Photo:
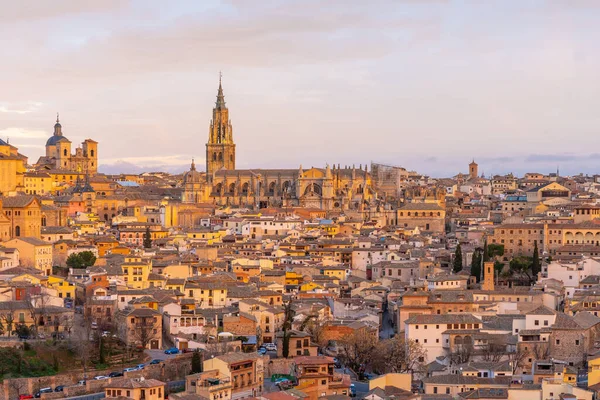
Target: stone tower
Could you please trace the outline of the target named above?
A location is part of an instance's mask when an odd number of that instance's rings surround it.
[[[494,291],[494,272],[495,274],[494,267],[494,262],[485,262],[484,265],[484,277],[482,285],[482,290],[489,291]]]
[[[478,177],[478,164],[473,160],[469,165],[469,177],[470,179],[474,179]]]
[[[220,77],[216,104],[213,110],[213,115],[210,124],[208,141],[206,145],[206,163],[207,179],[212,182],[213,173],[222,168],[230,170],[235,170],[235,146],[232,134],[232,127],[225,101]]]

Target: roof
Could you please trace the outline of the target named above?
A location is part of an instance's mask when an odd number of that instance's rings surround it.
[[[127,378],[115,379],[113,378],[110,383],[105,387],[110,388],[123,388],[127,389],[142,388],[150,388],[159,386],[163,386],[166,384],[163,382],[155,379],[133,378]]]
[[[555,315],[558,313],[557,312],[543,305],[533,310],[526,313],[526,315]]]
[[[414,210],[432,210],[441,211],[445,209],[436,203],[418,203],[410,202],[412,203],[408,203],[398,209],[401,210],[409,210],[407,211]]]
[[[405,321],[405,324],[451,324],[458,323],[467,324],[482,323],[482,321],[472,315],[468,314],[432,314],[428,315],[416,315],[411,317]]]

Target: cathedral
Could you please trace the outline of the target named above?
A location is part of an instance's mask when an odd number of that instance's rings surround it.
[[[301,167],[294,169],[236,169],[236,147],[233,136],[233,130],[220,79],[216,102],[209,128],[208,141],[206,145],[206,173],[198,172],[193,161],[190,170],[184,174],[182,200],[186,203],[212,203],[219,206],[226,206],[254,208],[299,206],[329,210],[362,210],[368,206],[374,198],[371,177],[367,170],[367,163],[364,168],[333,166],[328,165],[324,168],[315,168],[305,169]]]
[[[63,135],[62,128],[57,114],[56,124],[54,126],[54,131],[52,136],[47,140],[45,148],[46,150],[46,155],[39,158],[36,164],[36,169],[41,170],[63,170],[90,174],[95,175],[98,169],[98,142],[91,139],[87,139],[83,142],[81,147],[77,147],[74,154],[71,153],[71,141]]]

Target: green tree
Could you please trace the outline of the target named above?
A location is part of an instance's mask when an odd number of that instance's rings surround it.
[[[70,268],[83,268],[95,265],[96,257],[93,252],[89,251],[85,251],[81,252],[72,254],[67,258],[66,263]]]
[[[143,242],[143,247],[147,249],[151,248],[152,246],[152,241],[150,229],[148,226],[144,235]]]
[[[92,266],[94,265],[96,261],[96,257],[93,252],[89,251],[85,251],[78,253],[81,257],[83,262],[83,266],[85,267]]]
[[[504,256],[504,245],[492,243],[487,246],[488,248],[488,256],[492,258]]]
[[[457,273],[461,271],[463,267],[463,263],[462,252],[460,243],[459,243],[456,248],[454,256],[453,266],[453,270],[456,274]]]
[[[482,256],[483,262],[488,262],[490,258],[488,248],[487,239],[485,239],[483,247],[483,252]]]
[[[199,373],[203,372],[203,367],[202,358],[200,352],[196,349],[193,353],[191,363],[192,369],[192,373]]]
[[[471,276],[472,276],[476,277],[476,281],[479,282],[480,281],[482,256],[481,250],[477,249],[476,249],[474,253],[472,258],[471,271]]]
[[[517,273],[526,276],[530,285],[532,282],[532,276],[531,272],[532,260],[530,257],[522,256],[517,256],[512,259],[509,264],[510,270],[513,274]]]
[[[71,253],[73,254],[69,255],[66,261],[67,266],[71,268],[78,269],[83,267],[83,261],[79,253]]]
[[[535,241],[534,246],[532,262],[531,267],[532,274],[534,278],[537,277],[538,273],[541,272],[541,268],[538,248],[537,241]]]

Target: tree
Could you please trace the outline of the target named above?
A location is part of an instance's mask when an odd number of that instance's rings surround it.
[[[512,353],[508,353],[508,359],[511,365],[513,374],[517,374],[516,373],[518,369],[522,368],[524,362],[528,356],[530,352],[525,351],[522,346],[517,346],[516,351]]]
[[[198,373],[203,372],[203,367],[202,358],[200,352],[197,350],[195,350],[192,356],[191,364],[192,368],[192,373]]]
[[[372,365],[374,369],[381,373],[410,373],[422,371],[425,363],[427,352],[421,345],[413,340],[406,341],[404,335],[398,335],[393,338],[381,341],[376,347]]]
[[[70,268],[84,268],[95,265],[96,257],[93,252],[89,251],[84,251],[77,253],[73,253],[67,258],[66,263]]]
[[[506,344],[502,343],[502,339],[498,338],[494,338],[490,337],[485,345],[481,347],[481,355],[483,360],[492,362],[496,363],[500,361],[506,353]]]
[[[532,350],[532,353],[536,360],[547,360],[550,354],[550,349],[548,344],[536,343]]]
[[[524,256],[517,256],[512,259],[509,264],[510,269],[513,274],[520,274],[526,276],[530,284],[532,283],[533,279],[531,272],[532,259],[528,257]]]
[[[472,259],[471,272],[471,276],[475,277],[477,282],[478,282],[480,281],[481,273],[482,253],[478,248],[474,253]]]
[[[373,333],[366,329],[357,329],[351,334],[345,336],[338,341],[338,357],[342,359],[346,365],[352,369],[362,378],[366,369],[366,366],[373,361],[373,357],[375,353],[375,347],[377,343],[377,337]]]
[[[487,262],[490,261],[490,252],[487,243],[487,239],[485,239],[485,240],[483,243],[483,253],[482,258],[483,256],[483,262]]]
[[[156,339],[158,332],[158,325],[155,316],[145,316],[143,317],[137,317],[136,322],[134,336],[136,340],[143,348],[147,348],[147,347],[151,340]]]
[[[92,335],[91,321],[89,318],[81,322],[81,326],[74,330],[73,335],[70,336],[68,344],[69,349],[74,353],[81,362],[84,373],[84,378],[87,378],[87,370],[94,344],[89,340]]]
[[[289,355],[289,345],[291,334],[290,332],[292,328],[293,319],[295,315],[295,311],[292,307],[292,298],[284,305],[284,321],[282,325],[283,334],[282,351],[283,358],[287,358]]]
[[[538,248],[537,241],[535,241],[534,244],[533,256],[532,260],[531,269],[532,274],[535,278],[541,272],[541,268]]]
[[[457,273],[461,271],[463,267],[463,263],[462,252],[460,243],[459,243],[456,248],[454,256],[453,267],[454,274],[455,273]]]
[[[454,351],[450,355],[450,359],[451,363],[456,364],[463,364],[469,362],[473,354],[473,348],[472,344],[466,343],[468,344],[461,344],[455,345]]]
[[[150,229],[148,226],[144,235],[143,242],[143,247],[147,249],[151,248],[152,246],[152,241]]]
[[[488,255],[490,258],[501,257],[504,255],[504,245],[500,244],[492,243],[487,246],[488,250]]]

